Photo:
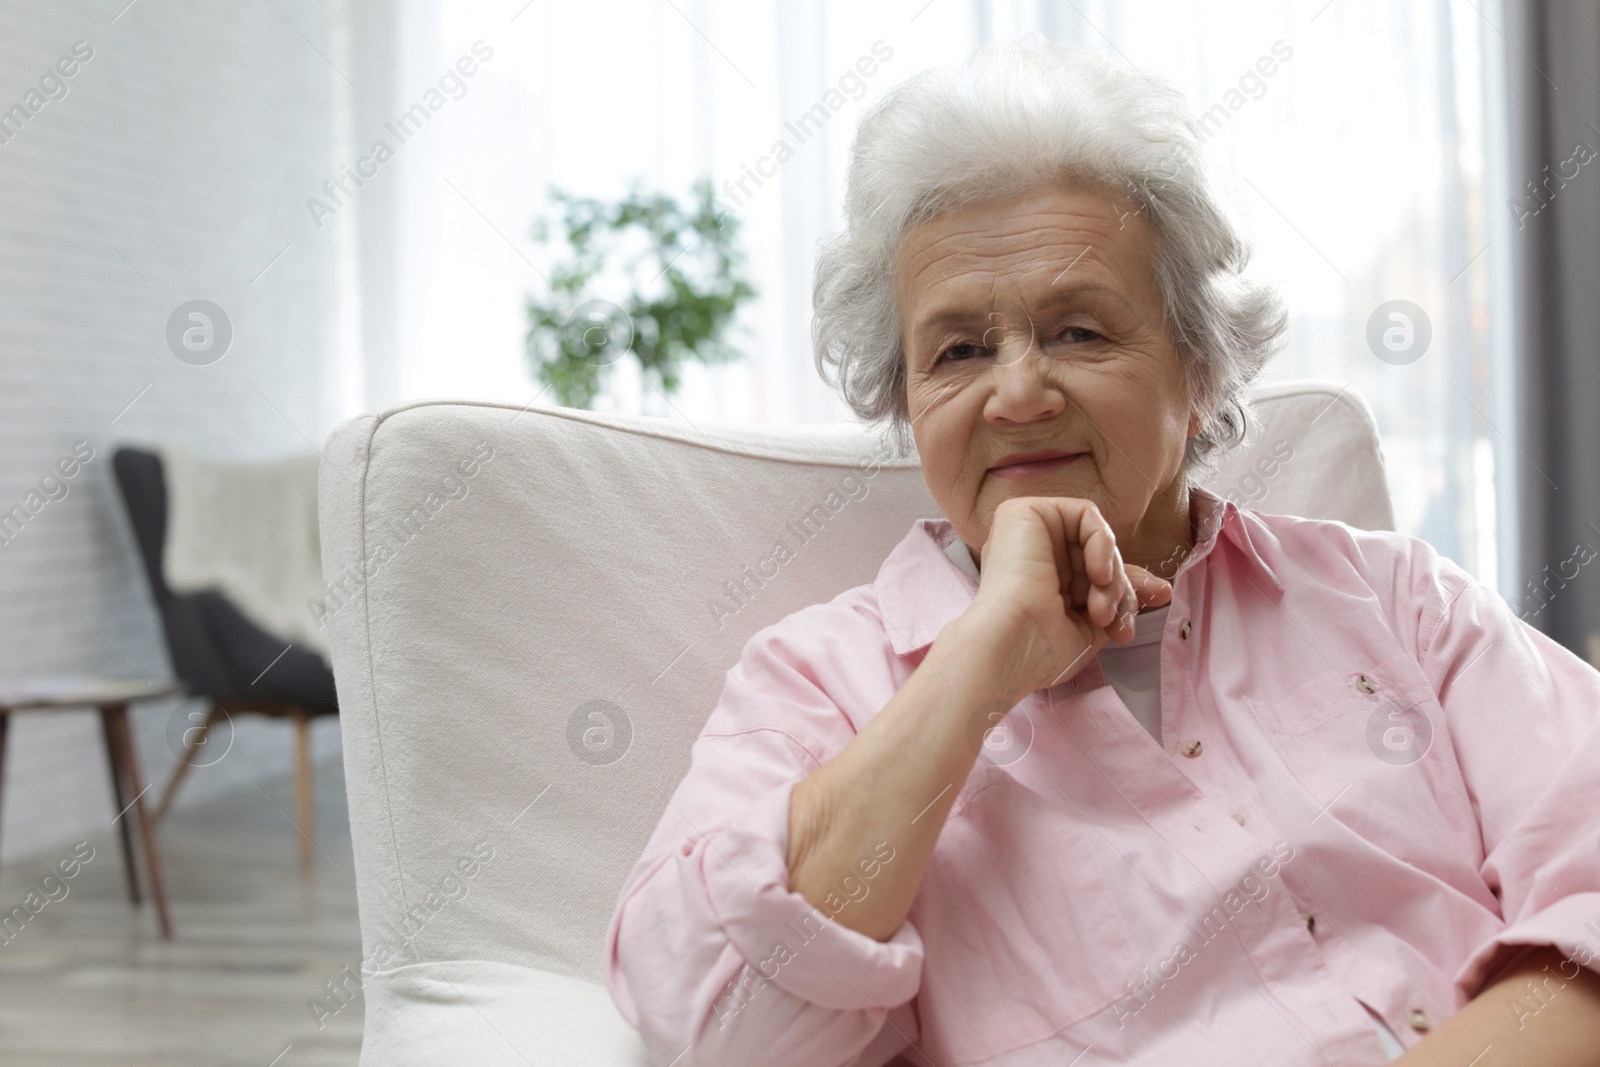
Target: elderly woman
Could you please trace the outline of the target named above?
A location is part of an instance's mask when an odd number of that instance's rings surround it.
[[[787,617],[750,639],[693,751],[692,765],[623,891],[607,937],[608,988],[659,1064],[800,1067],[1273,1064],[1600,1064],[1600,673],[1516,619],[1497,595],[1415,538],[1239,509],[1195,484],[1203,463],[1243,437],[1246,391],[1286,329],[1278,298],[1241,275],[1249,255],[1203,178],[1186,104],[1173,89],[1086,52],[1000,49],[900,86],[863,119],[852,155],[845,230],[821,255],[815,290],[816,357],[860,416],[914,439],[929,490],[948,519],[919,519],[870,583]]]

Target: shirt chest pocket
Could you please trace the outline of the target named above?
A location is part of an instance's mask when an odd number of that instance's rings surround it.
[[[1332,669],[1320,671],[1283,696],[1255,695],[1244,699],[1282,757],[1286,768],[1316,801],[1329,803],[1328,815],[1349,826],[1367,840],[1414,865],[1437,872],[1454,863],[1448,846],[1476,833],[1469,800],[1437,697],[1413,657],[1403,654],[1360,670],[1345,672]]]
[[[945,824],[913,911],[926,951],[918,1013],[931,1055],[957,1063],[976,1062],[1047,1039],[1050,1035],[1105,1010],[1126,994],[1120,983],[1137,977],[1142,966],[1108,882],[1097,836],[1060,796],[1043,798],[1005,771],[979,762],[973,789]]]
[[[1371,754],[1385,763],[1396,764],[1419,760],[1431,745],[1439,708],[1433,693],[1414,658],[1403,653],[1364,669],[1343,671],[1330,667],[1316,672],[1287,693],[1246,695],[1245,702],[1263,728],[1280,737],[1298,737],[1320,732],[1330,721],[1364,713],[1368,717],[1362,731],[1370,729],[1379,750]]]

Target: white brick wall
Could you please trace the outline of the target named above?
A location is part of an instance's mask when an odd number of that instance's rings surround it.
[[[177,438],[222,457],[267,455],[319,446],[333,423],[362,406],[357,304],[338,297],[352,282],[350,213],[317,231],[304,204],[350,155],[338,148],[351,98],[343,3],[303,0],[244,3],[214,0],[102,0],[65,5],[46,0],[0,0],[0,110],[22,102],[78,40],[94,53],[66,83],[67,96],[46,103],[0,150],[0,511],[20,502],[48,468],[82,439],[94,447],[95,458],[0,551],[0,678],[86,672],[170,676],[160,633],[112,480],[111,455],[118,443]],[[0,863],[105,827],[113,815],[97,721],[87,713],[14,716],[0,813]],[[243,723],[226,760],[191,775],[182,803],[198,803],[225,783],[290,770],[291,738],[287,724]],[[166,321],[176,305],[198,297],[216,302],[235,328],[232,349],[216,364],[196,367],[177,360],[165,344]],[[173,763],[163,736],[171,700],[136,709],[137,737],[147,776],[162,780]],[[336,723],[317,734],[321,759],[337,751]]]

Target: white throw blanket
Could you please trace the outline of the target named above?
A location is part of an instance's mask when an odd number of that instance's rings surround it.
[[[197,458],[186,446],[159,445],[169,503],[163,563],[167,584],[175,594],[217,589],[257,626],[278,638],[310,648],[328,659],[326,632],[319,628],[306,602],[321,602],[323,596],[317,518],[317,478],[320,459],[314,453],[261,462],[214,461]]]

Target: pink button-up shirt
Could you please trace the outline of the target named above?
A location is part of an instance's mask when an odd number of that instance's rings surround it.
[[[1516,618],[1500,597],[1414,537],[1247,511],[1196,490],[1200,537],[1176,576],[1161,645],[1160,742],[1141,728],[1093,663],[1065,684],[1031,694],[1008,713],[958,794],[905,923],[884,943],[828,919],[863,897],[896,854],[887,840],[819,908],[787,888],[788,807],[792,786],[845,747],[909,678],[942,628],[971,605],[977,585],[943,553],[955,534],[946,520],[918,520],[872,582],[789,616],[750,638],[692,752],[692,765],[623,889],[606,938],[606,982],[660,1066],[873,1067],[886,1063],[1028,1067],[1109,1064],[1385,1064],[1370,1008],[1411,1047],[1530,946],[1557,945],[1572,968],[1600,966],[1600,672]],[[1541,1001],[1524,997],[1527,1026]]]

